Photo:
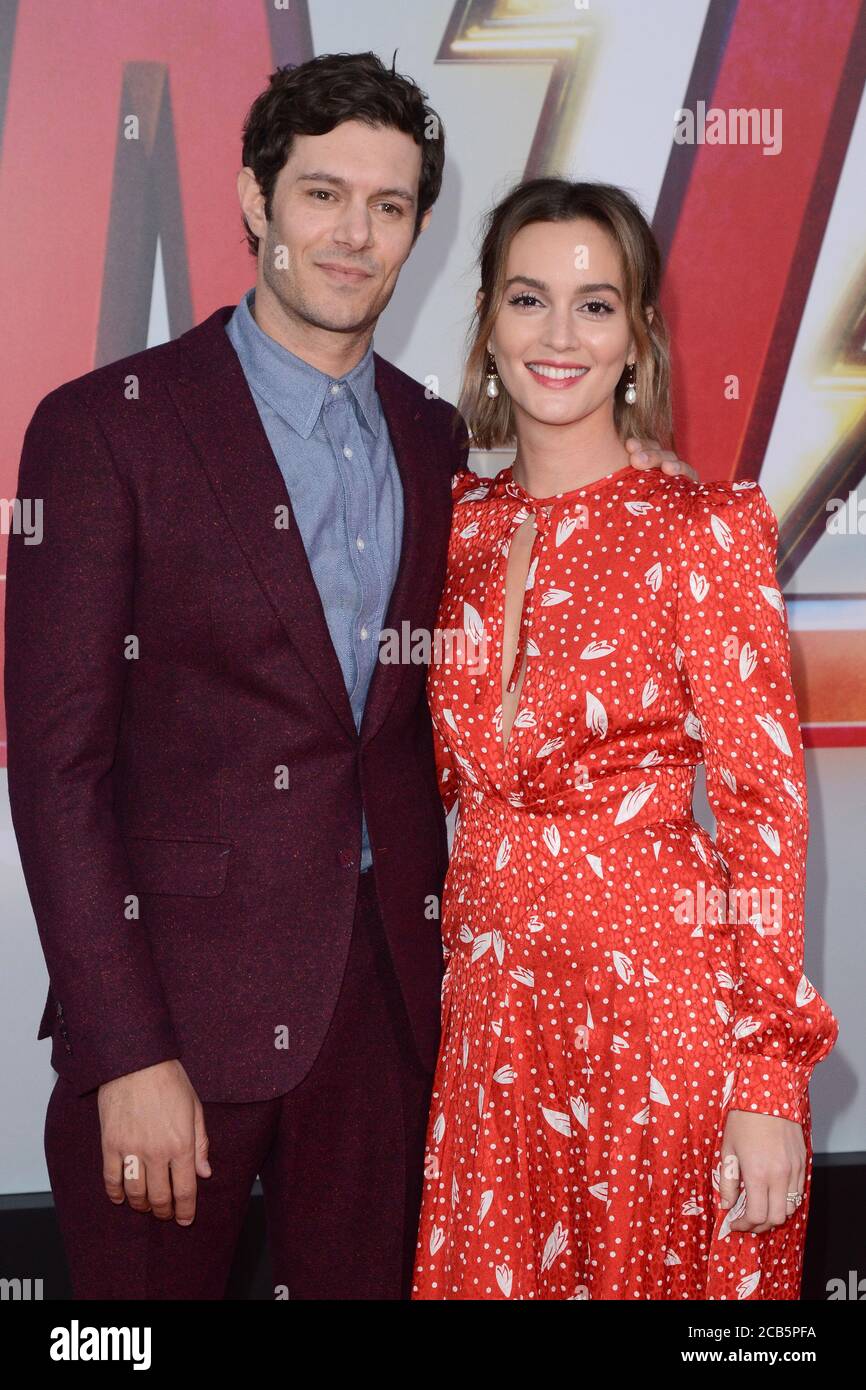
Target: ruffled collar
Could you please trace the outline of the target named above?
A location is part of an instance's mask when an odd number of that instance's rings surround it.
[[[640,471],[635,469],[630,463],[579,488],[541,498],[529,494],[513,476],[511,464],[503,468],[492,478],[489,496],[509,496],[520,505],[532,511],[543,509],[548,510],[555,508],[565,511],[585,504],[588,497],[630,474],[640,475]]]

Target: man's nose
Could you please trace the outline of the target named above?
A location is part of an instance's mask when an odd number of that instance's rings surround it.
[[[357,249],[368,244],[372,238],[372,225],[369,211],[365,204],[348,201],[342,210],[333,231],[334,240],[345,245],[350,245]]]

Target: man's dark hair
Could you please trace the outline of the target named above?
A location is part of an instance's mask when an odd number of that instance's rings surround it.
[[[426,95],[413,80],[385,67],[374,52],[323,54],[301,65],[280,67],[269,77],[269,86],[254,100],[243,126],[242,165],[252,168],[265,199],[264,212],[270,220],[276,178],[291,154],[294,135],[322,135],[348,120],[362,121],[373,127],[390,127],[410,135],[421,148],[422,158],[414,238],[418,235],[421,219],[440,194],[444,157],[444,131],[440,119],[427,102]],[[258,240],[243,217],[246,236],[251,255],[257,256]]]

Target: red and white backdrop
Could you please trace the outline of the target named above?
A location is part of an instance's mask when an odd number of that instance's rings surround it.
[[[813,1083],[816,1150],[866,1150],[866,1024],[860,1004],[866,949],[862,920],[866,889],[866,245],[866,5],[863,0],[463,0],[122,0],[0,0],[0,204],[3,410],[0,419],[0,555],[5,555],[22,435],[38,399],[60,382],[186,330],[220,305],[236,302],[253,280],[234,194],[243,116],[274,67],[325,52],[373,50],[421,83],[446,125],[448,156],[443,194],[375,334],[377,350],[454,401],[475,285],[473,259],[480,215],[516,178],[550,172],[619,183],[635,193],[652,222],[665,254],[663,306],[673,331],[677,448],[706,478],[758,477],[780,518],[780,574],[792,626],[798,698],[808,751],[812,814],[807,970],[841,1018],[842,1040]],[[0,783],[0,910],[4,923],[0,1019],[5,1055],[17,1058],[0,1085],[8,1148],[0,1156],[0,1193],[46,1188],[41,1148],[42,1107],[52,1078],[45,1046],[34,1042],[46,979],[10,823],[4,771]]]

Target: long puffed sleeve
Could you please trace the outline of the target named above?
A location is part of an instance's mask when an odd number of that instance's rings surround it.
[[[739,1056],[730,1108],[781,1116],[799,1123],[804,1119],[809,1079],[814,1066],[828,1055],[838,1035],[838,1021],[804,974],[804,905],[808,820],[803,748],[791,676],[787,615],[776,581],[777,521],[764,494],[755,483],[701,485],[687,495],[678,578],[677,639],[702,740],[709,800],[716,820],[716,845],[729,871],[729,922],[734,922],[739,973],[731,1022]]]

